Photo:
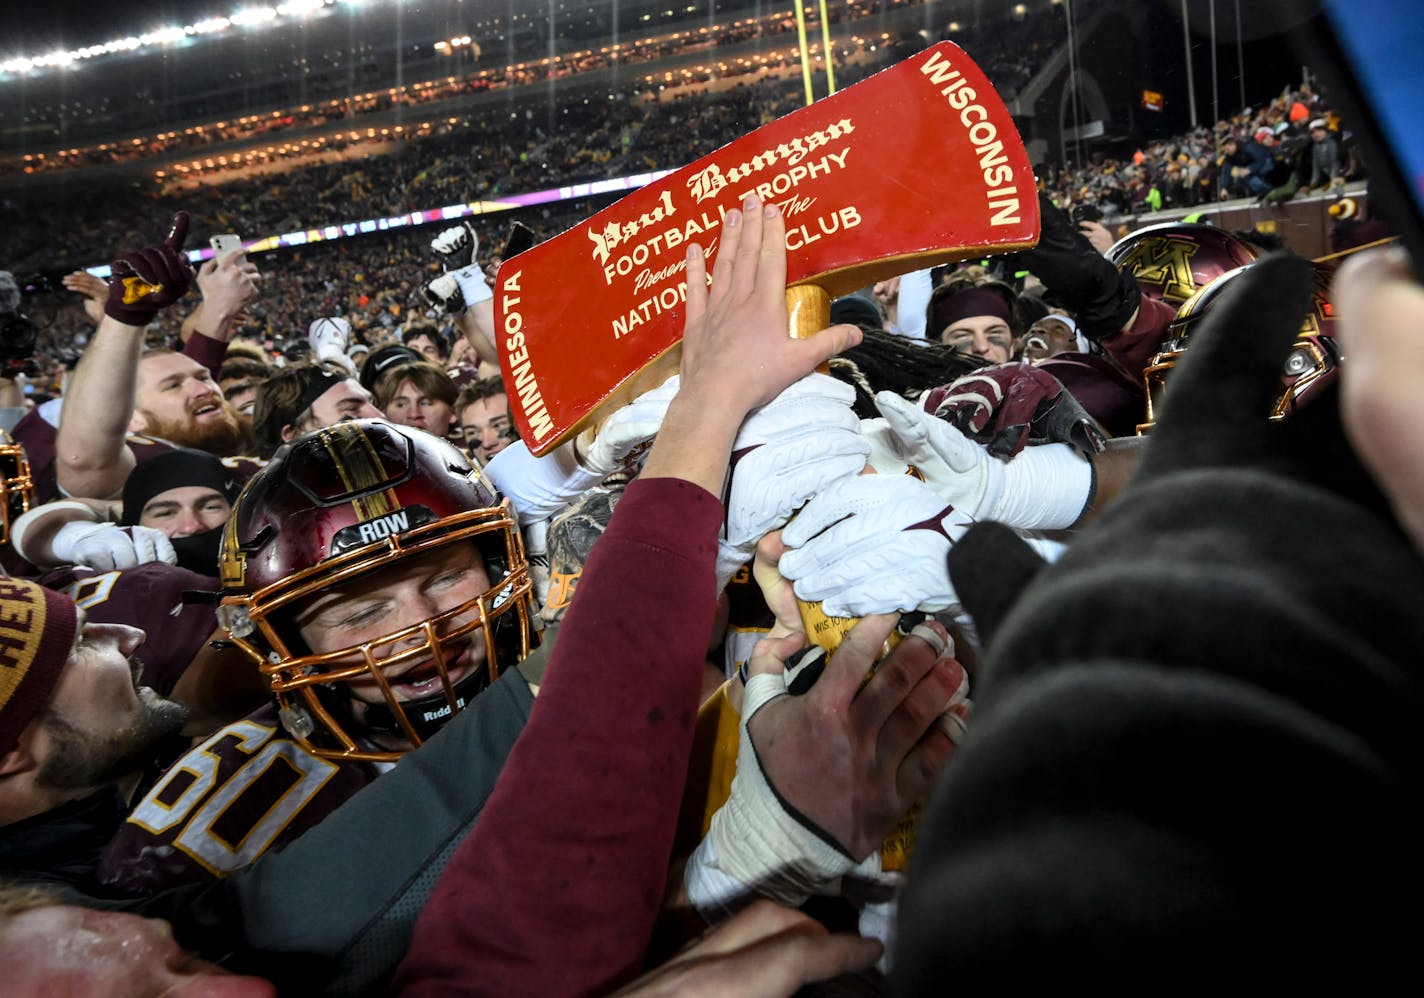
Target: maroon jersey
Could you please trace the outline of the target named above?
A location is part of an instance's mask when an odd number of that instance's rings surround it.
[[[135,655],[143,664],[142,683],[168,697],[185,669],[217,629],[215,607],[210,603],[184,603],[184,591],[217,591],[218,580],[163,562],[151,562],[132,568],[105,572],[81,566],[67,566],[49,571],[36,580],[45,587],[68,594],[88,615],[89,622],[125,624],[143,629],[149,637]]]
[[[312,756],[281,732],[275,703],[219,730],[174,763],[135,807],[103,852],[96,874],[98,881],[130,892],[148,894],[176,885],[225,877],[247,866],[272,847],[284,845],[306,832],[375,778],[380,770],[370,764],[331,761]]]
[[[26,414],[13,429],[12,435],[23,447],[31,468],[38,502],[49,502],[63,497],[57,482],[57,469],[55,463],[56,428],[36,409]],[[167,451],[177,446],[162,439],[139,434],[130,434],[125,439],[139,464]],[[255,457],[221,458],[224,465],[233,469],[243,484],[266,463]]]

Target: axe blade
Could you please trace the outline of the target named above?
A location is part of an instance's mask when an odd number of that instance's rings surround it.
[[[1008,111],[983,73],[959,47],[945,41],[836,94],[793,112],[636,191],[575,227],[507,261],[499,268],[494,306],[501,367],[515,424],[530,450],[541,455],[676,371],[686,312],[685,251],[689,242],[700,242],[713,269],[724,215],[753,193],[780,206],[786,222],[788,285],[818,285],[832,298],[910,270],[1033,246],[1040,232],[1035,181],[1023,143]]]

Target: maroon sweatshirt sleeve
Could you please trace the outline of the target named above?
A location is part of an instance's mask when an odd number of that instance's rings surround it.
[[[183,347],[182,353],[206,367],[211,373],[215,381],[218,377],[228,348],[228,342],[214,339],[194,330]]]
[[[1173,306],[1143,294],[1135,320],[1128,328],[1101,343],[1110,354],[1134,380],[1140,383],[1145,368],[1153,355],[1157,353],[1166,335],[1168,325],[1176,315],[1176,310]]]
[[[37,408],[27,413],[16,425],[12,432],[13,439],[22,446],[30,466],[38,503],[45,503],[62,497],[57,485],[55,462],[57,429],[46,420]]]
[[[705,653],[716,601],[714,570],[717,531],[724,513],[720,501],[699,487],[674,478],[633,481],[586,565],[527,726],[514,747],[476,828],[456,852],[421,913],[410,949],[398,972],[394,990],[401,995],[583,995],[603,993],[637,974],[661,903],[691,743]]]

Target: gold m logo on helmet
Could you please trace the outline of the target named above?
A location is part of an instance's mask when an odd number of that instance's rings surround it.
[[[143,298],[161,291],[164,286],[151,284],[136,276],[122,278],[122,284],[124,288],[122,302],[128,306],[140,302]]]
[[[1180,305],[1197,290],[1190,260],[1200,248],[1196,243],[1167,238],[1148,238],[1141,241],[1128,252],[1119,263],[1119,270],[1133,274],[1140,283],[1159,287],[1164,300]]]

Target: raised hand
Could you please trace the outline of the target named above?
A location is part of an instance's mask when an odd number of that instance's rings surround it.
[[[684,390],[706,383],[717,385],[718,391],[706,401],[744,413],[771,401],[778,393],[860,338],[859,330],[849,325],[834,326],[807,339],[791,339],[785,299],[786,285],[785,224],[779,208],[750,197],[741,211],[729,212],[709,289],[701,247],[690,246],[687,263],[687,317],[681,369]]]
[[[257,297],[261,276],[256,265],[247,260],[245,252],[237,252],[206,262],[199,270],[196,278],[203,301],[204,314],[214,322],[226,321],[237,315],[242,308]]]
[[[779,209],[749,196],[742,209],[728,212],[710,288],[703,249],[695,242],[688,247],[686,259],[687,293],[685,330],[682,345],[679,393],[670,405],[663,428],[645,466],[644,477],[680,477],[716,494],[721,491],[735,434],[747,414],[839,352],[860,341],[861,333],[855,326],[837,325],[804,339],[791,338],[786,301],[786,259],[784,222]]]
[[[170,232],[162,242],[123,254],[113,262],[105,311],[107,315],[124,324],[143,327],[150,323],[160,310],[181,298],[193,283],[195,274],[183,250],[189,227],[189,214],[183,210],[174,215]]]
[[[479,240],[473,224],[467,220],[441,231],[431,242],[431,249],[439,256],[447,271],[451,271],[466,267],[473,263]]]
[[[78,270],[62,276],[61,282],[66,289],[84,296],[83,306],[87,315],[96,324],[102,319],[109,292],[108,285],[104,280],[86,271]]]

